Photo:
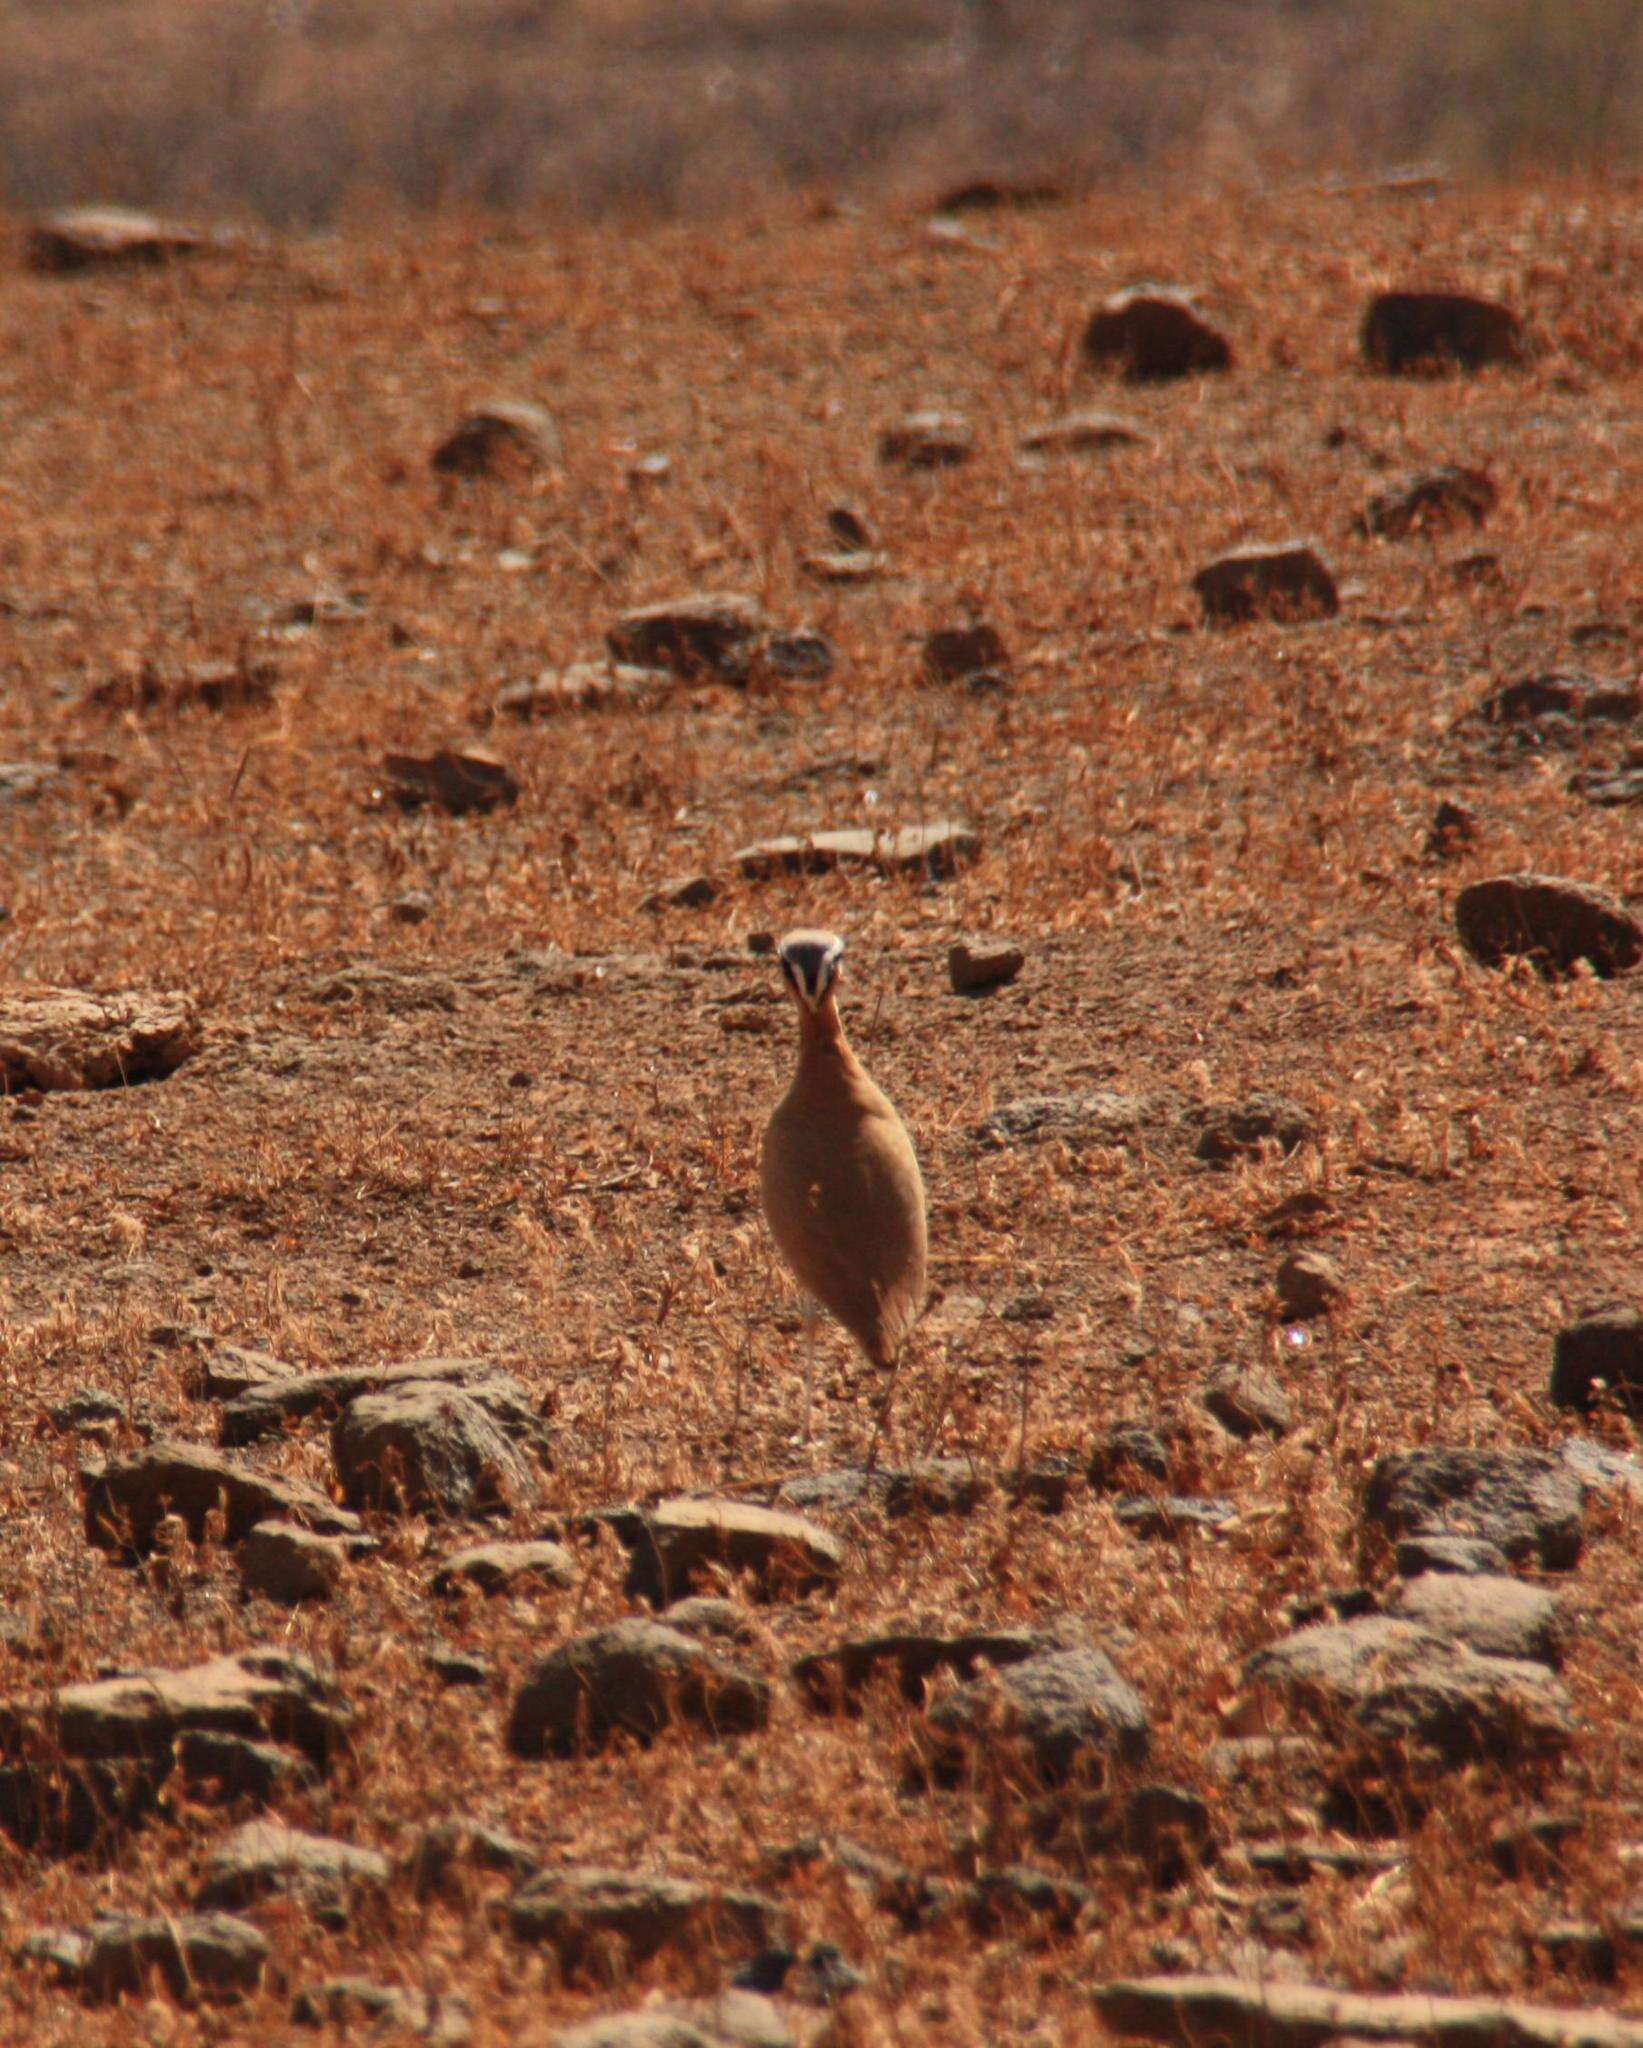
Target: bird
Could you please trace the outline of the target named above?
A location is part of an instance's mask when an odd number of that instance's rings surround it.
[[[802,929],[786,933],[776,948],[777,961],[798,1014],[798,1061],[789,1088],[769,1118],[762,1142],[760,1171],[762,1208],[775,1243],[806,1295],[805,1440],[811,1435],[816,1304],[833,1313],[877,1369],[893,1368],[925,1304],[928,1236],[925,1188],[913,1144],[896,1109],[870,1077],[846,1038],[835,998],[846,944],[831,931]]]

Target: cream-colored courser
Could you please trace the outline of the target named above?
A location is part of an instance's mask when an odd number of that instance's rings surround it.
[[[777,956],[799,1018],[799,1055],[792,1084],[769,1120],[762,1147],[761,1186],[764,1211],[776,1243],[807,1296],[833,1313],[876,1367],[892,1367],[925,1304],[928,1237],[925,1192],[912,1142],[894,1107],[868,1075],[846,1039],[835,998],[845,942],[831,932],[799,930],[783,937]],[[807,1341],[805,1435],[810,1433],[811,1359]]]

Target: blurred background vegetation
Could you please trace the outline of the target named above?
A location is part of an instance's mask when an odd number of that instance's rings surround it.
[[[22,208],[103,199],[316,224],[359,202],[685,211],[722,205],[773,185],[924,192],[965,177],[1054,175],[1074,182],[1167,169],[1270,176],[1438,159],[1455,172],[1521,168],[1628,169],[1643,157],[1643,0],[0,0],[0,202]]]

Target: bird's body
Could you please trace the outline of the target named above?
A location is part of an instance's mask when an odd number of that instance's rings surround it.
[[[783,969],[796,1000],[800,1026],[799,1059],[791,1085],[769,1120],[762,1149],[761,1188],[764,1211],[776,1243],[803,1289],[843,1324],[875,1367],[893,1366],[923,1307],[926,1289],[927,1230],[924,1188],[912,1142],[894,1107],[868,1075],[845,1037],[832,991],[843,944],[829,933],[791,933],[780,946]]]

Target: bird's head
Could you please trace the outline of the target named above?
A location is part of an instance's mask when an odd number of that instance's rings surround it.
[[[784,979],[802,1010],[812,1015],[818,1014],[837,983],[845,950],[844,940],[836,934],[823,930],[800,929],[786,934],[778,944],[777,955]]]

